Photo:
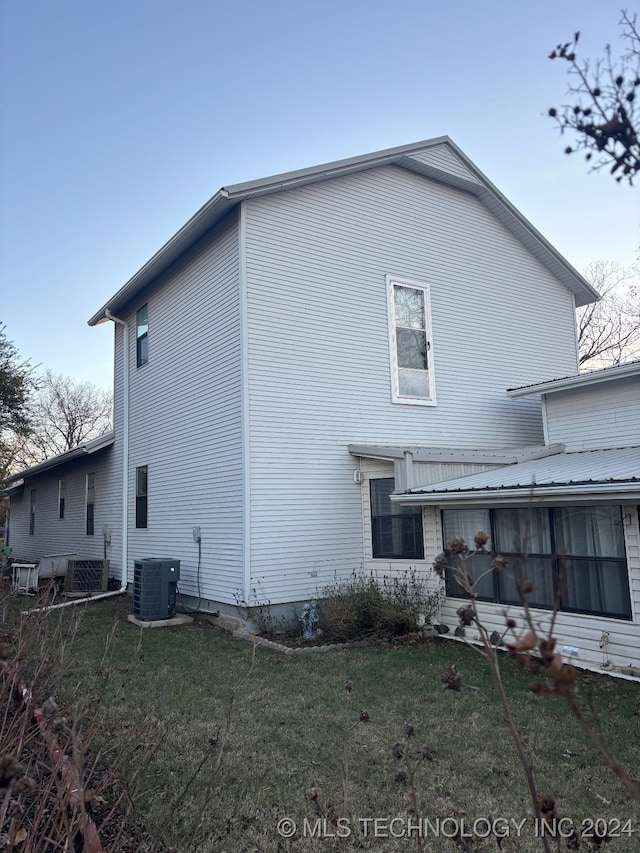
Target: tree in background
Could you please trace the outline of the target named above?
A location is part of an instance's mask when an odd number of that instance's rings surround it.
[[[632,183],[640,168],[640,38],[635,17],[624,11],[620,23],[625,50],[617,62],[612,59],[610,47],[606,46],[604,56],[593,64],[586,60],[579,60],[576,52],[580,34],[576,32],[572,41],[557,45],[550,55],[553,60],[560,59],[568,63],[569,89],[570,103],[549,110],[549,114],[559,126],[561,133],[572,132],[578,142],[565,148],[567,155],[580,150],[596,170],[608,164],[616,181],[627,180]]]
[[[625,268],[613,262],[595,261],[585,272],[585,276],[601,295],[601,300],[578,309],[577,316],[579,359],[581,369],[593,369],[616,365],[640,358],[640,276],[637,266]]]
[[[47,370],[38,377],[37,387],[30,397],[29,408],[30,430],[16,449],[15,460],[19,467],[28,467],[60,454],[109,431],[112,427],[112,394],[89,382],[78,381]]]
[[[22,359],[15,346],[7,337],[5,325],[0,325],[0,480],[5,476],[12,459],[12,449],[17,441],[22,441],[30,432],[29,401],[35,386],[32,367],[29,362]]]

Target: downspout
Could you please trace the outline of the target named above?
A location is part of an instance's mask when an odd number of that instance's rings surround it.
[[[129,327],[127,323],[112,314],[110,310],[106,308],[105,313],[106,318],[123,327],[123,361],[124,383],[122,444],[123,461],[122,466],[122,522],[121,587],[115,591],[111,591],[29,610],[22,611],[22,615],[28,615],[40,612],[46,612],[123,594],[127,590],[128,580],[127,564],[128,554],[128,505],[129,453]]]
[[[129,474],[129,409],[130,387],[129,364],[130,357],[129,350],[129,326],[126,322],[112,314],[110,310],[106,308],[105,316],[123,328],[123,421],[122,444],[122,499],[121,560],[121,587],[117,592],[125,592],[127,588],[128,576],[128,508]]]

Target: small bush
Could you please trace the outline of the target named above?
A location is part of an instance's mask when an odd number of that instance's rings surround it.
[[[342,641],[364,638],[384,638],[403,635],[418,631],[423,624],[432,622],[440,606],[441,594],[428,588],[425,580],[419,577],[412,569],[400,576],[388,577],[365,576],[354,573],[348,580],[337,580],[330,586],[322,590],[319,605],[320,627],[324,639]]]

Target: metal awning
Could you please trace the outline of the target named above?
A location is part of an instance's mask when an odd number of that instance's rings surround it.
[[[640,446],[561,453],[439,483],[415,488],[391,496],[391,500],[405,504],[464,506],[473,505],[494,506],[499,504],[524,505],[532,502],[549,504],[558,503],[640,503]]]

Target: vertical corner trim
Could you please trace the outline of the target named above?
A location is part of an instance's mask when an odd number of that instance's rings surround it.
[[[242,527],[243,545],[242,549],[244,578],[243,591],[245,603],[249,601],[251,589],[251,492],[250,425],[249,365],[248,354],[248,316],[246,248],[246,200],[242,200],[239,209],[238,236],[239,258],[239,298],[241,365],[241,403],[242,437],[243,518]]]

